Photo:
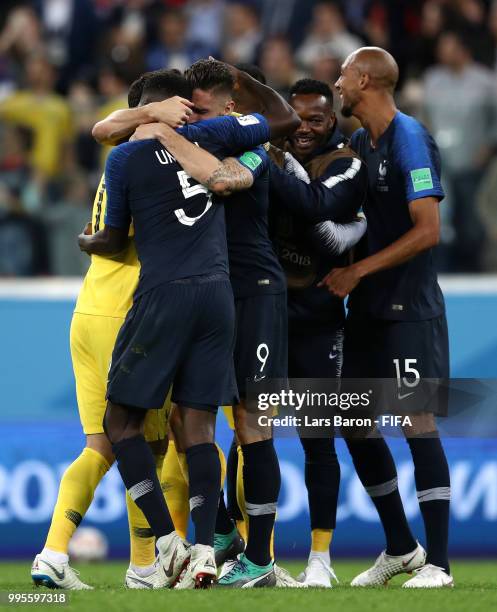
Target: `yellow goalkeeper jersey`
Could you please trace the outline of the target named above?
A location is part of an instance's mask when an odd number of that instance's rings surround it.
[[[86,275],[76,303],[75,312],[85,314],[124,318],[132,305],[133,295],[138,283],[140,266],[133,240],[129,247],[118,255],[105,257],[92,255],[89,269]],[[92,228],[94,233],[104,227],[105,212],[107,199],[105,188],[105,175],[102,175],[94,201],[92,216]],[[130,227],[130,236],[133,232]]]

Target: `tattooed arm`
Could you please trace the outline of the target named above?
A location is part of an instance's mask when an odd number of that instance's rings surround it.
[[[216,194],[222,196],[227,196],[234,192],[250,188],[254,181],[254,176],[251,170],[243,164],[243,156],[241,157],[242,163],[232,157],[226,158],[222,161],[204,149],[190,142],[174,130],[163,124],[156,123],[140,126],[131,139],[153,138],[159,140],[183,168],[187,174]]]
[[[254,179],[252,172],[235,158],[230,157],[223,160],[218,167],[203,184],[211,191],[220,196],[228,196],[237,191],[248,189],[253,185]]]

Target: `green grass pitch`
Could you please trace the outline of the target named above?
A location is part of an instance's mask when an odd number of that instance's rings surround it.
[[[296,611],[315,612],[376,612],[385,611],[414,612],[429,612],[433,610],[452,612],[490,612],[497,609],[497,561],[479,562],[455,561],[451,567],[457,586],[452,589],[413,591],[400,589],[405,577],[396,577],[387,588],[357,589],[347,586],[353,576],[367,567],[367,561],[349,561],[335,561],[334,566],[341,583],[332,589],[271,589],[184,591],[130,591],[122,586],[126,565],[120,562],[76,566],[81,572],[81,578],[94,586],[94,591],[68,592],[69,603],[61,609],[90,612],[163,612],[291,612]],[[30,562],[0,562],[0,592],[31,592],[35,588],[30,581]],[[303,568],[303,562],[280,563],[295,575]],[[28,608],[58,609],[58,605],[30,604],[21,607]]]

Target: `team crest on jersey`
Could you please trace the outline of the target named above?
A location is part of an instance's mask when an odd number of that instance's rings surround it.
[[[388,160],[383,160],[379,165],[377,181],[377,191],[386,192],[390,191],[386,183],[386,179],[388,168]]]

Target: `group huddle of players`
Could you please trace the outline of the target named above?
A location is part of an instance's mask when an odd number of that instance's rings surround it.
[[[346,58],[336,85],[344,116],[355,116],[362,124],[349,141],[340,133],[333,109],[333,94],[327,84],[306,78],[294,84],[287,102],[264,83],[264,76],[253,66],[232,67],[212,59],[199,61],[184,72],[161,70],[145,74],[129,87],[129,108],[115,112],[94,127],[94,138],[112,147],[95,199],[92,221],[79,237],[79,247],[92,256],[71,324],[71,349],[80,415],[87,442],[83,451],[64,473],[45,546],[32,563],[33,582],[50,588],[89,589],[69,564],[68,543],[91,503],[97,485],[115,460],[125,486],[132,552],[124,583],[130,588],[282,587],[331,587],[330,547],[336,518],[340,471],[333,438],[302,437],[311,524],[311,548],[306,569],[296,580],[274,562],[273,535],[281,478],[270,427],[260,427],[247,407],[247,386],[265,379],[306,378],[395,378],[412,388],[406,376],[448,378],[448,345],[444,303],[433,266],[431,249],[439,238],[440,162],[436,144],[421,124],[396,109],[393,98],[399,70],[392,56],[380,48],[363,48]],[[420,412],[404,432],[413,457],[416,487],[426,531],[426,551],[412,536],[399,495],[396,468],[382,435],[345,436],[357,473],[378,512],[386,536],[386,547],[373,566],[353,579],[352,586],[381,586],[396,574],[417,571],[403,586],[411,588],[453,586],[447,554],[450,483],[447,463],[432,414]],[[214,438],[217,408],[224,405],[235,434],[227,463]],[[363,256],[352,263],[351,250],[364,236]],[[194,525],[194,543],[185,540],[189,517]],[[350,294],[347,318],[343,299]]]

